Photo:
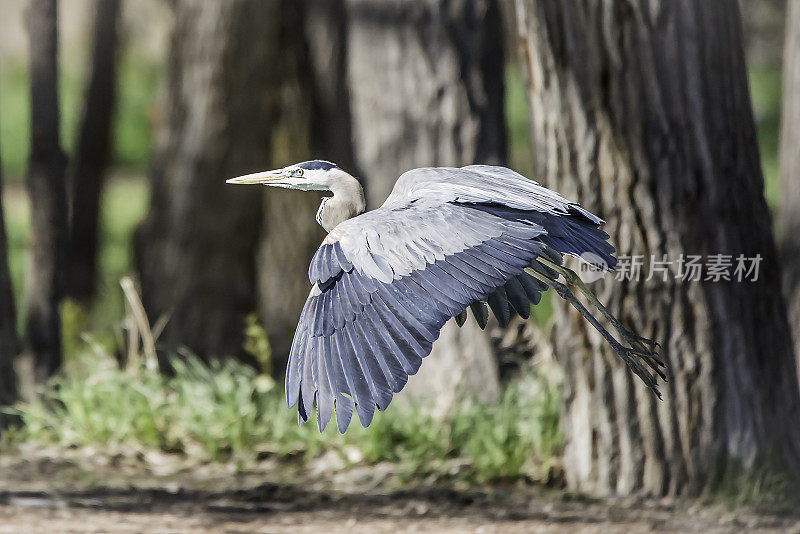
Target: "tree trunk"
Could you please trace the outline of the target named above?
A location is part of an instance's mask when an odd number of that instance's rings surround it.
[[[16,315],[10,274],[7,259],[7,243],[3,211],[2,196],[2,174],[0,165],[0,407],[9,405],[16,400],[17,386],[13,363],[17,354],[18,342],[16,327]],[[0,412],[0,429],[4,426],[5,415]]]
[[[226,186],[225,178],[268,168],[270,157],[270,134],[275,105],[274,66],[277,62],[279,17],[277,1],[237,0],[181,0],[175,3],[175,27],[173,31],[167,73],[164,121],[157,134],[156,148],[151,171],[152,188],[150,213],[138,231],[136,260],[141,279],[144,304],[152,321],[165,313],[170,319],[159,343],[168,353],[183,345],[202,356],[242,355],[243,317],[255,309],[255,256],[259,226],[261,190]]]
[[[274,127],[276,167],[308,159],[326,159],[335,162],[344,168],[352,169],[353,157],[345,69],[345,26],[342,0],[284,0],[282,15],[281,42],[287,44],[286,53],[282,54],[281,77],[282,88],[281,116]],[[264,217],[258,255],[259,308],[270,342],[277,373],[285,365],[298,316],[308,295],[309,287],[307,267],[325,234],[314,219],[320,201],[319,196],[307,192],[275,190],[271,188],[264,196]]]
[[[800,358],[800,0],[789,0],[787,8],[783,74],[783,104],[781,122],[780,147],[780,192],[778,208],[778,230],[783,273],[784,291],[789,305],[790,323],[793,329],[795,353]]]
[[[557,305],[554,345],[565,374],[562,425],[566,440],[565,467],[569,487],[594,494],[663,494],[696,493],[723,470],[778,457],[796,473],[800,462],[800,426],[787,422],[800,420],[796,372],[762,178],[745,71],[737,1],[603,2],[516,0],[523,61],[528,69],[536,177],[603,217],[620,255],[644,255],[646,276],[651,257],[676,261],[683,255],[725,254],[763,257],[757,281],[693,282],[675,278],[676,266],[665,282],[660,274],[643,282],[603,280],[596,286],[601,301],[636,332],[660,341],[670,366],[662,403],[649,393],[587,323],[564,304]]]
[[[58,306],[63,292],[66,249],[66,191],[64,179],[66,160],[60,145],[59,132],[58,81],[57,54],[58,46],[57,23],[57,8],[55,0],[32,0],[26,15],[30,46],[29,64],[31,91],[31,148],[27,178],[27,187],[31,202],[31,258],[28,271],[26,304],[27,318],[25,335],[27,350],[33,359],[34,377],[40,382],[52,374],[61,364],[60,322]]]
[[[348,34],[348,71],[357,169],[363,173],[369,207],[375,208],[385,200],[400,174],[415,167],[437,165],[461,166],[472,163],[503,163],[505,159],[505,127],[503,119],[503,58],[498,7],[493,0],[421,1],[347,0]],[[491,398],[498,393],[497,367],[488,335],[470,319],[460,331],[453,321],[448,322],[419,374],[410,381],[406,398],[436,401],[435,411],[447,412],[454,402],[442,389]],[[442,376],[454,377],[447,381],[438,380]]]
[[[78,140],[71,168],[71,181],[70,267],[67,291],[70,296],[83,301],[90,299],[95,293],[97,270],[98,225],[101,189],[105,171],[109,160],[111,144],[111,128],[115,97],[115,54],[117,46],[117,26],[120,10],[119,0],[97,0],[95,4],[94,37],[92,53],[92,60],[78,135]]]

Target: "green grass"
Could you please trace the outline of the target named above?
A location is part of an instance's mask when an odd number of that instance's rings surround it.
[[[344,454],[345,448],[357,448],[363,461],[369,464],[385,461],[400,462],[409,476],[444,473],[446,460],[459,457],[468,461],[465,476],[477,481],[491,481],[541,473],[548,460],[561,448],[556,391],[534,375],[509,387],[497,404],[464,403],[452,417],[436,421],[423,409],[392,406],[386,412],[377,413],[370,429],[363,429],[353,420],[347,433],[339,436],[333,421],[321,435],[313,421],[301,427],[296,423],[296,410],[287,410],[282,391],[271,378],[235,361],[215,362],[208,366],[190,355],[172,360],[175,373],[171,378],[149,369],[138,358],[124,369],[98,345],[91,343],[85,353],[68,364],[64,370],[48,384],[41,398],[31,403],[21,403],[9,410],[20,417],[21,425],[6,438],[5,448],[24,441],[53,443],[65,448],[90,445],[111,446],[122,443],[190,456],[202,461],[236,460],[242,462],[255,459],[257,451],[308,460],[332,450]]]

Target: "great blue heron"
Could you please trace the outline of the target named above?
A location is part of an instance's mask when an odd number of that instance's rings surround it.
[[[453,316],[462,325],[469,307],[482,329],[488,321],[486,302],[502,326],[507,324],[512,310],[525,319],[548,286],[568,301],[597,329],[626,363],[657,395],[656,374],[665,379],[657,343],[632,333],[613,317],[574,272],[562,266],[562,254],[593,258],[607,270],[617,264],[607,234],[599,228],[603,221],[577,204],[505,167],[480,165],[413,169],[401,175],[383,206],[367,213],[362,187],[355,178],[331,162],[316,160],[230,179],[229,184],[258,184],[295,189],[329,191],[333,195],[323,198],[315,218],[328,234],[310,263],[309,278],[313,286],[301,314],[291,349],[286,374],[286,400],[290,409],[297,401],[299,422],[306,422],[316,402],[318,427],[322,432],[335,411],[338,429],[343,433],[350,423],[354,404],[362,426],[369,426],[376,406],[382,411],[418,369],[446,321]],[[619,343],[578,300],[567,285],[576,287],[612,326],[629,346]]]

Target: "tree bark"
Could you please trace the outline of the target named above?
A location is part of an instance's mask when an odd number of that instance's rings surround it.
[[[787,8],[783,72],[783,101],[780,140],[780,190],[777,227],[780,243],[783,274],[784,291],[789,305],[790,321],[793,331],[795,351],[796,356],[800,357],[800,0],[789,0]]]
[[[282,89],[281,114],[274,127],[276,167],[308,159],[326,159],[335,162],[344,168],[352,169],[353,159],[349,105],[345,72],[345,20],[342,0],[284,0],[282,13],[281,42],[287,46],[280,66]],[[307,267],[325,234],[314,219],[320,200],[317,195],[296,191],[277,191],[271,188],[265,193],[264,216],[258,254],[259,309],[270,343],[277,373],[285,365],[298,317],[309,291]]]
[[[796,372],[762,178],[742,49],[737,1],[600,2],[516,0],[523,61],[528,71],[535,163],[539,179],[603,217],[620,255],[645,255],[645,276],[650,258],[677,260],[681,254],[762,256],[758,281],[695,282],[657,276],[645,282],[604,280],[596,286],[601,301],[636,332],[660,341],[670,366],[662,403],[648,392],[586,322],[564,304],[556,306],[555,349],[564,371],[562,427],[566,438],[565,465],[567,480],[571,488],[595,494],[695,494],[723,470],[777,457],[795,473],[800,465],[800,426],[786,423],[800,418]]]
[[[2,200],[2,170],[0,165],[0,407],[10,405],[16,400],[17,392],[17,386],[14,368],[14,360],[17,355],[18,345],[15,304],[7,258],[7,243]],[[4,426],[5,415],[0,412],[0,429]]]
[[[503,59],[499,11],[493,0],[421,1],[347,0],[348,34],[348,71],[357,169],[362,172],[369,208],[375,208],[385,200],[399,175],[415,167],[437,165],[460,166],[476,162],[497,164],[505,161],[505,127],[503,119]],[[436,412],[447,412],[454,403],[444,390],[491,398],[498,393],[497,366],[488,335],[470,319],[460,331],[453,321],[447,323],[417,376],[410,381],[406,397],[434,402]],[[440,376],[449,376],[452,380],[440,381]]]
[[[63,292],[67,237],[65,171],[66,158],[61,148],[59,135],[58,78],[58,56],[57,9],[56,0],[31,0],[26,16],[30,47],[29,65],[31,92],[31,149],[26,183],[31,201],[31,259],[28,270],[26,308],[27,312],[25,338],[28,351],[33,358],[34,376],[37,381],[42,381],[53,373],[61,363],[60,323],[58,306]]]
[[[111,128],[115,99],[115,55],[117,47],[117,27],[120,10],[119,0],[96,0],[95,7],[94,34],[92,52],[92,59],[78,135],[78,140],[71,168],[70,185],[71,189],[70,254],[69,281],[67,291],[70,296],[82,301],[90,299],[95,293],[97,270],[98,226],[101,190],[111,151]]]
[[[162,355],[184,345],[203,357],[234,355],[242,356],[243,317],[255,309],[255,254],[259,228],[261,192],[255,188],[226,187],[225,178],[267,168],[270,160],[270,135],[276,99],[273,67],[278,61],[279,2],[249,0],[176,1],[175,25],[171,41],[164,105],[165,118],[158,132],[150,176],[152,184],[150,213],[137,232],[136,261],[141,280],[144,304],[152,321],[164,313],[171,318],[160,340]]]

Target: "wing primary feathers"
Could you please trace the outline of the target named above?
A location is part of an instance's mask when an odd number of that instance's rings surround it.
[[[416,321],[403,307],[397,308],[392,306],[380,293],[375,296],[383,303],[383,306],[376,306],[376,310],[384,312],[387,316],[391,316],[394,320],[392,324],[397,332],[401,335],[410,348],[421,358],[425,357],[429,352],[433,340],[426,340],[415,328],[413,323]]]
[[[299,391],[300,387],[301,371],[305,354],[305,348],[308,338],[305,330],[298,328],[292,343],[285,379],[285,391],[287,406],[290,409],[298,400]],[[301,317],[300,324],[302,325],[305,320]]]
[[[461,311],[462,304],[437,287],[438,280],[428,271],[424,270],[418,270],[409,279],[410,281],[418,284],[423,290],[429,294],[429,298],[433,298],[440,302],[444,307],[444,311],[451,316]]]
[[[307,351],[304,362],[300,386],[302,398],[303,410],[306,415],[302,420],[307,422],[308,414],[312,413],[316,386],[314,378],[314,366],[316,362],[315,358],[319,356],[317,350],[318,337],[312,337],[307,346]]]
[[[421,364],[422,359],[427,353],[403,328],[399,321],[382,306],[375,306],[374,308],[380,320],[385,326],[385,333],[399,349],[394,353],[408,374],[415,374],[418,370]]]
[[[351,391],[350,390],[345,379],[336,341],[331,336],[330,343],[330,357],[335,399],[334,405],[338,431],[343,434],[349,424],[352,417],[353,403],[351,398],[342,393]]]
[[[402,320],[404,326],[408,329],[411,334],[431,342],[437,338],[438,333],[429,328],[418,319],[413,308],[405,303],[394,294],[387,286],[379,290],[377,294],[384,303],[393,311],[395,316]]]
[[[468,263],[462,258],[456,255],[447,258],[448,263],[461,272],[466,276],[470,277],[485,286],[483,292],[488,293],[502,283],[502,278],[499,278],[497,272],[482,264],[480,269],[475,265]]]
[[[481,301],[476,301],[470,304],[470,308],[479,326],[482,330],[485,329],[488,322],[489,315],[488,310],[485,303]]]
[[[505,272],[507,267],[502,265],[503,271],[497,268],[498,261],[491,258],[481,251],[479,247],[474,248],[476,249],[468,250],[463,251],[465,262],[469,260],[471,265],[490,276],[496,280],[495,286],[502,285],[511,272]]]
[[[386,289],[392,291],[394,296],[419,318],[420,322],[425,321],[432,326],[434,335],[433,339],[437,339],[439,330],[449,316],[430,304],[424,299],[417,296],[409,287],[409,279],[406,277],[397,280],[390,285],[386,286]]]
[[[526,273],[518,275],[517,279],[520,283],[528,297],[535,306],[540,302],[542,292],[547,290],[549,288],[541,282]]]
[[[468,287],[477,294],[484,294],[493,288],[462,272],[451,263],[448,261],[453,257],[449,256],[443,261],[439,262],[439,267],[448,274]]]
[[[530,302],[521,284],[518,280],[518,276],[510,279],[505,286],[505,291],[508,297],[509,302],[519,316],[524,319],[528,319],[530,312]]]
[[[323,432],[332,416],[334,408],[334,399],[332,391],[333,387],[331,377],[329,372],[333,366],[330,363],[330,337],[326,336],[320,340],[321,344],[321,354],[319,354],[318,386],[317,399],[317,424],[319,432]]]
[[[336,352],[338,357],[340,368],[345,380],[347,387],[346,391],[354,401],[356,405],[361,404],[364,399],[362,399],[356,385],[350,357],[347,356],[351,352],[345,344],[341,331],[335,331],[332,337],[332,341],[336,346]],[[358,386],[360,390],[361,385]]]
[[[456,277],[450,274],[447,270],[443,269],[441,265],[447,264],[445,260],[442,260],[430,265],[429,270],[431,276],[445,284],[455,297],[454,300],[464,306],[469,302],[481,296],[481,292],[476,291],[465,284]]]
[[[345,374],[350,376],[352,381],[351,390],[351,394],[355,394],[355,407],[360,421],[363,427],[368,426],[371,421],[374,411],[375,404],[370,392],[370,388],[364,373],[357,359],[355,347],[350,338],[347,326],[344,330],[337,331],[337,339],[341,341],[339,348],[340,356],[345,363]]]
[[[355,350],[355,356],[361,368],[362,373],[365,378],[371,394],[371,398],[381,411],[389,405],[392,395],[391,389],[388,384],[382,370],[379,365],[377,360],[371,352],[368,344],[365,339],[361,336],[356,328],[354,323],[349,323],[344,330],[349,339],[351,344]]]
[[[364,339],[369,348],[371,354],[378,364],[388,386],[393,394],[400,391],[406,382],[406,376],[402,369],[397,362],[388,360],[384,355],[387,350],[381,343],[381,338],[372,329],[371,324],[364,321],[358,321],[353,323],[359,333],[359,337]],[[389,401],[391,401],[391,392],[389,396]]]
[[[508,300],[503,287],[498,287],[496,291],[487,296],[487,301],[501,326],[505,328],[510,320],[510,312]]]
[[[400,347],[391,335],[386,331],[385,326],[380,320],[374,307],[370,307],[365,310],[364,318],[369,325],[371,331],[376,335],[375,339],[381,346],[387,348],[382,353],[391,369],[393,370],[399,381],[406,382],[409,375],[416,371],[413,365],[404,357],[400,354]]]

